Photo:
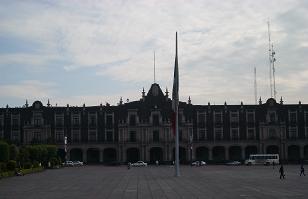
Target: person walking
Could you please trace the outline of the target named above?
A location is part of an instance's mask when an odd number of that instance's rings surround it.
[[[279,171],[280,175],[280,179],[285,179],[284,168],[282,164],[281,165]]]
[[[300,172],[300,176],[302,176],[302,173],[305,177],[303,162],[301,165]]]

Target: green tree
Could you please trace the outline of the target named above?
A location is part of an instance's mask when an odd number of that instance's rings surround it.
[[[7,162],[9,159],[9,145],[5,142],[0,142],[0,162]]]
[[[48,154],[48,159],[50,159],[54,157],[57,157],[57,150],[56,146],[52,145],[47,145],[46,147]]]
[[[9,159],[12,160],[17,160],[18,154],[18,147],[16,145],[12,144],[9,146]]]
[[[24,164],[27,162],[29,162],[29,152],[27,147],[22,147],[19,149],[18,160],[20,164],[20,166],[24,167]]]

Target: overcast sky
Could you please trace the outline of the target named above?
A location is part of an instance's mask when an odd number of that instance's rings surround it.
[[[223,104],[226,100],[227,104],[254,104],[254,67],[257,67],[257,83],[258,97],[262,97],[263,102],[270,96],[269,77],[267,21],[270,20],[272,41],[276,52],[276,78],[277,98],[283,97],[285,103],[308,103],[308,0],[230,0],[226,1],[208,0],[181,1],[145,0],[120,1],[116,0],[84,1],[58,1],[54,0],[26,1],[1,0],[0,9],[0,107],[9,106],[22,106],[28,98],[30,105],[35,100],[41,100],[45,105],[49,98],[52,105],[96,105],[108,103],[116,105],[121,97],[132,101],[140,99],[143,86],[147,92],[153,82],[153,52],[156,51],[156,81],[164,91],[167,87],[171,92],[172,88],[175,48],[175,32],[178,31],[178,41],[180,84],[180,101],[186,101],[190,95],[193,104]]]

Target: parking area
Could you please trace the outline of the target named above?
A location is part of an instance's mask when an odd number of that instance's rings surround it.
[[[174,166],[161,166],[133,167],[128,170],[126,166],[97,166],[71,167],[44,171],[44,172],[17,177],[8,178],[0,180],[0,199],[15,198],[103,198],[202,198],[279,198],[308,198],[308,176],[302,177],[299,176],[300,170],[300,165],[285,165],[286,180],[280,180],[278,171],[279,167],[265,166],[204,166],[200,167],[180,166],[181,177],[174,177]]]

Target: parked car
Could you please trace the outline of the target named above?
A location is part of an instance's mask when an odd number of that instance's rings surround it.
[[[226,165],[232,166],[241,165],[241,162],[237,161],[230,161],[232,162],[227,162]]]
[[[142,161],[137,161],[139,162],[132,163],[131,166],[139,167],[143,166],[147,166],[147,163],[146,163]]]
[[[74,165],[73,161],[65,161],[63,164],[63,166],[74,166]]]
[[[83,162],[79,161],[73,161],[73,165],[76,166],[83,166],[85,164]]]
[[[205,166],[206,164],[206,162],[204,161],[195,161],[194,163],[193,161],[191,165],[194,166]]]

